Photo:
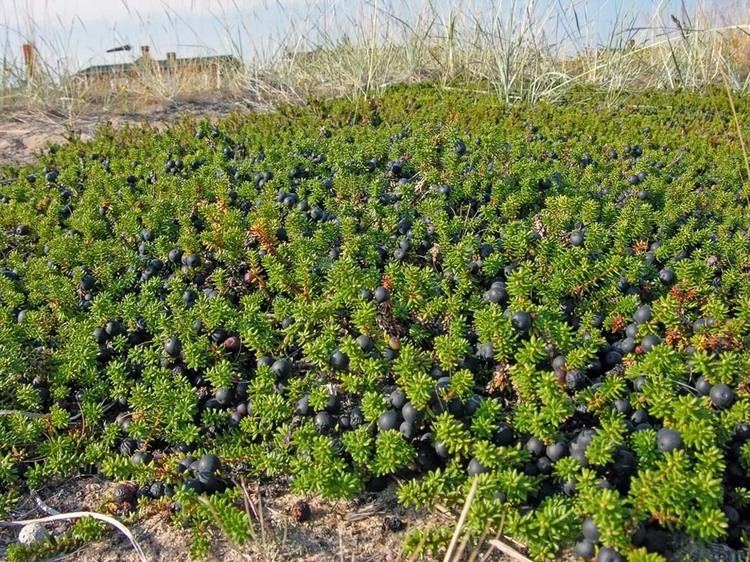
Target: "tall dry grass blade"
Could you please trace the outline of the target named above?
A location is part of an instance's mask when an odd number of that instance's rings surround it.
[[[471,506],[477,491],[478,483],[478,478],[474,477],[471,488],[465,502],[450,543],[444,558],[444,562],[451,562],[453,553],[456,547]]]
[[[490,526],[489,521],[485,526],[485,527],[477,542],[469,556],[467,562],[475,562],[477,559],[487,537]]]
[[[750,159],[749,159],[742,130],[736,110],[731,89],[724,73],[722,73],[725,88],[732,113],[744,160],[747,177],[747,182],[750,183]],[[748,194],[747,189],[744,189],[747,205],[750,206],[750,194]]]

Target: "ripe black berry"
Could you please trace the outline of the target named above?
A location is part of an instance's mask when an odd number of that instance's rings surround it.
[[[309,395],[306,395],[298,400],[295,410],[295,414],[302,416],[308,416],[312,414],[313,410],[309,403]]]
[[[491,287],[489,291],[485,295],[485,299],[489,302],[497,304],[504,302],[507,298],[507,293],[505,288],[503,284],[503,286],[495,286]]]
[[[712,386],[705,378],[706,377],[701,376],[696,380],[695,386],[697,393],[702,396],[709,396],[710,392],[711,392]]]
[[[641,347],[644,352],[648,352],[655,346],[661,343],[661,338],[656,335],[647,335],[642,339],[641,343]]]
[[[201,262],[200,257],[196,254],[192,253],[185,257],[185,265],[190,268],[195,268],[199,266]]]
[[[401,416],[396,410],[390,409],[385,412],[379,416],[377,424],[378,424],[378,428],[382,431],[399,429],[401,421]]]
[[[405,392],[400,389],[396,389],[390,394],[389,401],[394,409],[401,410],[406,403],[407,398]]]
[[[108,336],[113,337],[123,334],[125,330],[123,326],[120,322],[115,320],[116,321],[110,321],[106,323],[105,327],[105,331]]]
[[[496,429],[494,434],[493,439],[496,444],[500,446],[507,446],[513,443],[514,439],[514,432],[512,426],[504,422],[499,422]]]
[[[519,311],[514,313],[511,317],[511,324],[517,331],[524,332],[528,331],[530,329],[532,322],[532,318],[527,312]]]
[[[537,471],[541,474],[548,475],[552,473],[553,469],[552,463],[549,458],[545,456],[541,456],[536,462]]]
[[[114,494],[113,501],[116,503],[132,502],[135,498],[135,496],[137,489],[136,485],[129,483],[125,483],[117,486]]]
[[[587,382],[587,378],[584,372],[577,369],[574,369],[566,373],[565,377],[565,381],[566,385],[570,390],[575,391],[579,390],[585,387]]]
[[[376,288],[374,295],[374,297],[377,303],[383,303],[389,300],[390,296],[389,292],[386,288],[381,286]]]
[[[472,458],[467,468],[467,473],[469,477],[471,477],[479,474],[488,472],[489,470],[488,468],[481,464],[479,460],[475,458]]]
[[[166,341],[164,345],[164,349],[167,354],[173,357],[175,357],[179,355],[182,349],[182,345],[180,340],[176,335]]]
[[[739,442],[743,443],[749,439],[750,439],[750,424],[743,422],[736,425],[735,432],[735,437]]]
[[[211,454],[207,454],[202,456],[198,463],[197,468],[198,472],[213,473],[217,471],[220,467],[220,462],[219,458],[215,455]]]
[[[659,278],[661,282],[666,285],[671,285],[675,280],[675,273],[672,269],[668,268],[663,268],[659,273]]]
[[[135,451],[131,457],[131,462],[136,465],[149,463],[152,459],[152,455],[150,453],[141,451]]]
[[[626,415],[630,414],[632,409],[628,400],[624,398],[616,399],[613,403],[616,410],[620,413]]]
[[[572,246],[577,247],[582,246],[584,242],[584,236],[583,232],[579,231],[575,231],[570,235],[569,239]]]
[[[580,559],[589,560],[593,558],[595,554],[595,544],[588,540],[584,540],[577,543],[574,547],[573,552],[576,557]]]
[[[411,402],[406,402],[401,409],[401,413],[405,421],[417,424],[421,422],[424,415],[416,409]]]
[[[326,411],[322,411],[317,413],[315,417],[315,425],[317,429],[320,433],[327,433],[332,429],[334,424],[332,416]]]
[[[107,333],[106,332],[103,328],[99,327],[98,327],[94,329],[93,334],[95,340],[98,344],[102,344],[106,342],[107,337]]]
[[[532,436],[528,440],[526,444],[526,448],[535,456],[540,457],[545,454],[546,447],[541,440],[536,437]]]
[[[601,547],[597,555],[596,562],[625,562],[625,559],[620,553],[613,549],[608,547]]]
[[[449,458],[450,456],[449,450],[445,444],[437,440],[434,444],[434,448],[435,452],[439,457],[444,458]]]
[[[416,429],[414,423],[407,421],[402,421],[399,427],[399,431],[402,436],[407,440],[413,439],[416,435]]]
[[[633,319],[636,324],[644,324],[648,322],[652,319],[652,313],[650,305],[643,305],[638,308],[634,314]]]
[[[350,426],[354,429],[363,425],[365,421],[363,414],[359,407],[355,406],[351,409],[350,416]]]
[[[562,442],[558,442],[547,446],[546,451],[546,456],[553,462],[555,462],[567,455],[568,449],[566,444]]]
[[[279,359],[272,363],[271,370],[277,378],[285,378],[291,374],[292,366],[291,362],[287,358]]]
[[[584,520],[582,527],[582,533],[585,539],[590,541],[595,544],[599,542],[600,533],[598,527],[592,518],[589,517]]]
[[[675,430],[667,428],[662,428],[657,433],[657,446],[660,451],[666,453],[683,447],[683,441],[681,435]]]
[[[226,406],[231,402],[233,397],[231,389],[227,388],[220,388],[216,390],[214,397],[221,406]]]
[[[347,369],[349,365],[349,357],[340,350],[338,349],[332,353],[330,360],[330,364],[334,369],[342,371]]]
[[[367,352],[371,351],[374,347],[374,343],[371,337],[364,335],[360,335],[357,339],[358,344],[363,351]]]
[[[725,409],[730,407],[734,403],[735,397],[733,389],[729,386],[725,384],[717,384],[712,387],[710,391],[710,398],[713,405],[718,409]]]

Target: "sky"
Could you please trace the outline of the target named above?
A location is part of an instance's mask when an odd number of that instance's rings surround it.
[[[348,0],[0,0],[0,52],[6,60],[21,61],[21,44],[31,39],[46,62],[56,68],[74,69],[90,65],[130,61],[138,54],[140,45],[149,45],[154,56],[163,57],[166,52],[173,51],[179,56],[193,56],[209,54],[236,54],[248,60],[271,56],[282,44],[308,48],[323,36],[336,37],[351,31],[365,14],[377,13],[381,26],[399,26],[399,21],[414,22],[429,5],[447,21],[448,14],[458,11],[483,15],[492,13],[500,4],[506,12],[512,3],[526,10],[532,0]],[[543,22],[559,21],[553,15],[563,13],[569,28],[560,30],[559,26],[550,32],[579,34],[596,43],[606,43],[609,30],[617,19],[636,26],[655,26],[654,14],[659,13],[664,20],[671,13],[680,14],[682,0],[535,0],[534,5]],[[104,53],[107,49],[128,43],[135,48],[129,53]],[[686,0],[688,8],[694,3]]]

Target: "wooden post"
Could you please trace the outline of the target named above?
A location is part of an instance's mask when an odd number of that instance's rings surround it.
[[[33,78],[36,73],[35,55],[35,51],[34,47],[32,43],[26,43],[22,45],[22,49],[27,78]]]
[[[176,75],[177,73],[176,52],[166,52],[166,65],[165,70],[168,75]]]
[[[140,51],[141,49],[141,58],[145,60],[150,58],[150,49],[148,45],[143,45],[145,46],[141,46]]]

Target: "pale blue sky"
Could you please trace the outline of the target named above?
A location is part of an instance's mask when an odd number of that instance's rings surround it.
[[[241,54],[247,58],[273,52],[284,38],[288,41],[316,41],[322,35],[314,29],[323,27],[329,36],[338,36],[351,30],[357,21],[377,7],[382,27],[399,25],[385,13],[391,13],[408,22],[413,22],[429,4],[447,19],[450,10],[490,15],[499,3],[488,0],[339,0],[6,0],[0,0],[0,51],[6,57],[20,59],[20,44],[32,36],[44,59],[54,65],[70,68],[132,59],[135,53],[105,54],[106,49],[124,43],[132,44],[137,51],[139,45],[148,44],[158,57],[169,51],[176,51],[180,57],[204,54]],[[559,0],[540,0],[535,3],[540,19],[548,22],[549,34],[576,34],[574,9],[582,35],[595,44],[607,43],[608,32],[616,19],[638,26],[653,27],[668,23],[669,13],[680,14],[682,2],[678,0],[577,0],[570,2]],[[558,19],[551,15],[565,12],[569,30],[551,24]],[[529,6],[528,2],[517,0],[516,5]],[[686,0],[687,5],[691,10],[695,0]],[[505,1],[506,10],[513,0]]]

